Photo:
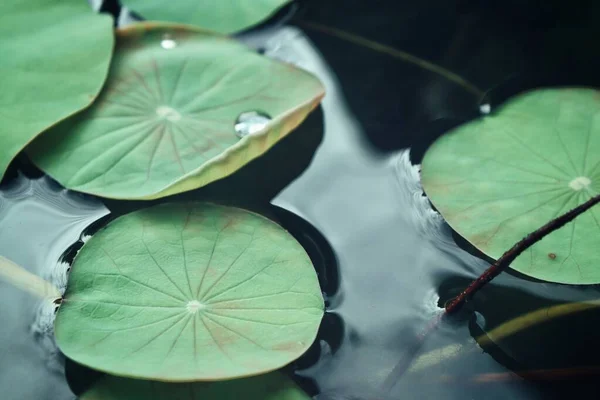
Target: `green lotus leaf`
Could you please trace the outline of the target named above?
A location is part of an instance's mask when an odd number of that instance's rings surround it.
[[[422,165],[422,183],[427,196],[453,229],[490,257],[497,259],[518,241],[554,218],[581,204],[600,192],[600,92],[584,88],[535,90],[515,97],[493,114],[461,126],[436,141],[426,153]],[[600,245],[600,207],[594,207],[562,228],[552,233],[530,248],[512,263],[512,268],[526,275],[546,281],[571,284],[600,284],[600,267],[598,263],[598,249]]]
[[[265,375],[222,382],[200,383],[164,383],[107,376],[98,381],[92,388],[82,396],[80,400],[224,400],[229,399],[252,400],[310,400],[309,396],[294,384],[291,380],[281,373],[274,372]]]
[[[55,322],[57,344],[66,355],[80,364],[119,376],[167,381],[219,380],[255,375],[280,368],[302,355],[314,340],[324,311],[324,306],[316,273],[306,252],[288,232],[268,219],[240,209],[206,204],[177,203],[157,206],[132,213],[116,219],[87,242],[74,261],[66,293]]]
[[[38,166],[67,188],[109,198],[130,199],[152,199],[197,188],[228,175],[262,154],[298,126],[319,103],[324,93],[321,83],[312,75],[295,67],[259,56],[244,46],[230,39],[188,27],[163,24],[137,24],[118,32],[116,52],[105,88],[93,106],[44,134],[29,147],[28,152]]]
[[[237,32],[252,27],[272,15],[291,0],[179,0],[175,2],[167,2],[155,0],[122,0],[123,4],[146,19],[158,21],[169,21],[196,25],[213,31],[227,34]]]
[[[85,2],[80,0],[29,0],[11,1],[0,1],[0,179],[3,176],[10,162],[33,138],[49,127],[89,105],[99,92],[107,76],[114,41],[112,20],[109,16],[95,14]]]

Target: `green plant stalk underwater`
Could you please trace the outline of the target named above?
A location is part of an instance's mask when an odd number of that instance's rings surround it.
[[[196,189],[228,176],[261,155],[294,130],[320,103],[326,92],[318,78],[294,66],[262,57],[226,35],[253,27],[291,1],[274,0],[236,0],[236,7],[222,8],[210,3],[124,0],[124,4],[148,19],[162,21],[138,23],[115,31],[108,16],[95,14],[79,0],[29,0],[0,4],[0,51],[11,56],[0,59],[0,67],[10,72],[2,76],[0,127],[0,178],[16,156],[24,152],[40,169],[69,189],[104,198],[150,200]],[[310,397],[278,370],[301,356],[315,340],[325,307],[316,272],[304,248],[278,224],[250,211],[203,202],[162,204],[118,217],[93,236],[76,255],[65,293],[36,275],[0,256],[0,277],[44,299],[44,304],[57,310],[54,333],[59,348],[68,358],[107,374],[80,398],[87,400],[122,400],[182,398],[196,399],[231,398],[242,392],[247,399],[304,400]],[[451,227],[496,262],[446,307],[419,336],[413,355],[446,314],[453,314],[481,288],[508,267],[549,282],[586,285],[600,283],[594,243],[598,243],[600,188],[600,124],[596,123],[600,94],[591,88],[539,89],[516,97],[494,113],[464,125],[438,139],[426,152],[421,171],[422,190]],[[453,72],[399,50],[332,28],[308,23],[309,27],[413,64],[456,83],[482,101],[485,93]],[[537,314],[523,320],[511,321],[490,333],[490,338],[500,338],[544,319]],[[383,386],[389,386],[408,369],[412,358],[400,361]],[[575,305],[554,310],[555,316],[586,308]],[[427,353],[412,363],[414,368],[428,364]],[[24,51],[49,46],[54,52]],[[62,76],[68,72],[71,77],[67,85]],[[23,27],[37,26],[35,34]]]

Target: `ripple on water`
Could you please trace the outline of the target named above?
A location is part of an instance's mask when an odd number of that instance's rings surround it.
[[[61,256],[80,239],[86,228],[110,212],[98,201],[86,196],[67,191],[46,177],[32,180],[20,175],[0,188],[0,255],[7,257],[30,271],[47,279],[63,290],[66,285],[66,265],[61,262]],[[73,396],[68,388],[61,365],[59,354],[53,339],[53,306],[40,306],[40,300],[0,280],[0,301],[3,305],[1,312],[2,322],[0,332],[0,390],[2,399],[71,400]]]

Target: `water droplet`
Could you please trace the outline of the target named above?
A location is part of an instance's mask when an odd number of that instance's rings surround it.
[[[486,115],[490,113],[491,111],[491,105],[489,104],[481,104],[479,108],[481,114]]]
[[[242,138],[250,134],[254,134],[263,130],[268,124],[271,120],[270,116],[264,113],[255,111],[251,111],[249,112],[245,112],[240,115],[237,120],[234,127],[236,133],[238,137]]]
[[[180,120],[181,118],[181,114],[172,108],[168,106],[160,106],[156,108],[156,113],[160,118],[165,119],[172,122],[176,122]]]
[[[588,177],[582,176],[575,178],[569,182],[569,187],[574,190],[576,191],[580,191],[581,190],[586,189],[591,185],[591,181]]]
[[[172,37],[168,34],[165,34],[161,42],[161,47],[167,50],[173,49],[173,48],[177,47],[177,42],[171,38]]]

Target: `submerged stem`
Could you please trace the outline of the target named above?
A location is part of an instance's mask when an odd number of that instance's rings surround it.
[[[592,301],[560,304],[541,308],[523,315],[517,317],[498,326],[490,331],[475,338],[475,342],[479,345],[466,349],[469,344],[454,344],[433,350],[420,356],[410,364],[408,371],[413,372],[422,370],[432,365],[455,358],[468,351],[478,351],[499,342],[505,338],[521,332],[526,329],[566,316],[600,307],[600,299],[590,300]]]
[[[326,26],[317,23],[301,21],[298,25],[333,36],[360,46],[368,48],[374,51],[386,54],[390,56],[415,65],[422,68],[439,75],[446,79],[455,83],[461,86],[466,90],[478,97],[479,102],[485,97],[485,92],[455,73],[438,65],[398,49],[363,37],[343,30]]]
[[[508,267],[520,254],[549,234],[565,225],[595,205],[600,202],[600,195],[596,195],[585,202],[557,218],[552,220],[527,236],[515,244],[512,248],[507,251],[478,278],[474,281],[462,292],[454,299],[446,305],[446,313],[450,314],[459,310],[465,302],[469,299],[479,290]]]
[[[475,384],[482,384],[487,385],[492,383],[511,382],[519,382],[525,379],[529,381],[546,382],[566,381],[570,380],[575,381],[581,381],[582,378],[600,377],[600,368],[593,366],[575,367],[551,369],[544,369],[524,370],[494,373],[483,373],[470,376],[466,374],[460,375],[444,375],[436,380],[430,377],[413,379],[413,383],[428,384],[456,384],[460,385]]]
[[[408,351],[404,356],[394,367],[387,376],[382,385],[382,391],[391,392],[395,385],[410,367],[412,362],[415,357],[421,350],[428,336],[439,327],[441,321],[445,314],[439,313],[431,319],[425,329],[418,334],[414,343],[408,347]]]
[[[63,297],[59,289],[51,283],[32,273],[8,259],[0,255],[0,278],[10,283],[16,287],[44,299],[50,299],[56,302]]]

